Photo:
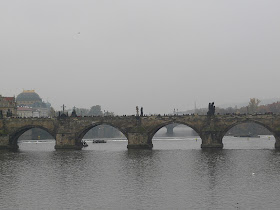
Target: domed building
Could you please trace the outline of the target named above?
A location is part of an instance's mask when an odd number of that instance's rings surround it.
[[[40,97],[36,92],[35,94],[35,90],[23,90],[23,92],[19,94],[16,98],[17,105],[20,106],[32,106],[37,103],[40,104],[42,103],[42,99]]]
[[[49,112],[50,110],[51,104],[47,102],[48,103],[43,102],[42,98],[34,91],[36,90],[23,90],[23,92],[19,94],[16,98],[17,106],[17,113],[19,117],[45,117],[49,116]]]

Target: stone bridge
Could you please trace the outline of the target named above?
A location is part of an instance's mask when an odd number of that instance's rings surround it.
[[[267,115],[215,115],[213,116],[199,115],[149,116],[121,116],[89,117],[71,117],[49,118],[8,118],[0,119],[0,148],[13,149],[19,148],[17,142],[19,137],[26,131],[32,128],[40,128],[46,131],[53,136],[56,141],[55,146],[56,149],[81,149],[82,147],[81,141],[83,137],[88,131],[94,127],[102,124],[106,124],[114,127],[121,131],[126,137],[128,141],[127,148],[137,148],[149,149],[153,147],[152,141],[153,137],[158,130],[167,125],[175,123],[185,125],[190,127],[196,131],[202,140],[201,148],[223,148],[222,140],[227,131],[236,125],[250,122],[260,124],[269,130],[275,136],[275,148],[280,148],[280,115],[269,114]]]

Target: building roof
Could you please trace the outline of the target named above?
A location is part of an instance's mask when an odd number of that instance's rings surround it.
[[[15,97],[4,97],[0,96],[0,106],[3,107],[8,107],[6,106],[11,107],[16,106],[15,99]]]
[[[11,103],[13,103],[15,101],[15,97],[3,97],[3,99]]]
[[[34,90],[24,90],[23,92],[19,94],[16,98],[16,101],[20,103],[22,101],[38,102],[38,101],[42,102],[42,100],[37,93],[36,94]]]
[[[32,111],[32,108],[28,107],[17,107],[17,111]]]

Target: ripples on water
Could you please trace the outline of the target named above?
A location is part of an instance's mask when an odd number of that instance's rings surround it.
[[[249,139],[227,137],[223,140],[225,149],[221,150],[200,150],[201,140],[193,138],[169,139],[153,139],[154,150],[126,150],[127,141],[109,141],[105,144],[94,144],[88,142],[89,146],[81,151],[54,151],[54,142],[31,143],[23,141],[20,145],[20,151],[15,153],[4,151],[0,152],[0,209],[239,209],[279,209],[280,177],[280,152],[274,150],[275,139],[264,137],[257,139]]]

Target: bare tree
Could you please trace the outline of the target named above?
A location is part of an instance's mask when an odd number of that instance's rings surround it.
[[[249,104],[248,107],[248,112],[249,114],[253,114],[257,112],[258,106],[259,105],[261,101],[258,99],[254,98],[250,98]]]

